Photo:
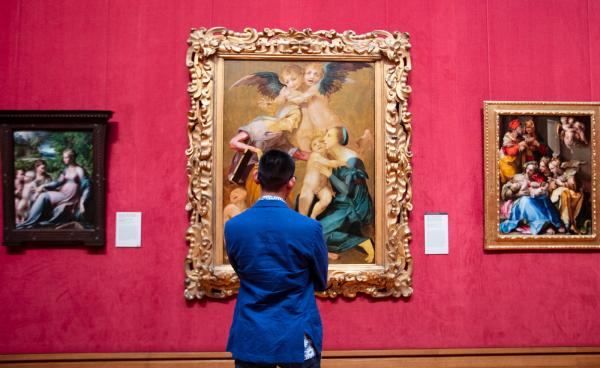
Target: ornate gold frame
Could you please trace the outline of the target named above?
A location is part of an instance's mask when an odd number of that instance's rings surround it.
[[[409,242],[412,236],[408,224],[408,217],[412,209],[411,166],[411,115],[408,109],[408,100],[411,90],[407,80],[411,66],[409,37],[407,33],[379,31],[359,35],[352,31],[337,32],[327,31],[265,29],[261,31],[249,28],[236,32],[221,27],[192,29],[186,61],[192,79],[188,86],[191,103],[188,118],[189,147],[186,151],[189,182],[186,208],[190,217],[190,226],[185,234],[190,247],[185,262],[186,281],[185,298],[190,299],[207,297],[224,298],[234,295],[239,287],[239,281],[231,266],[215,264],[215,257],[223,252],[222,235],[217,233],[216,218],[218,186],[222,179],[215,174],[222,161],[215,153],[222,143],[217,131],[220,123],[217,104],[222,104],[222,91],[217,86],[222,77],[222,59],[243,59],[336,60],[370,61],[375,63],[376,83],[376,180],[376,224],[384,241],[377,245],[376,265],[330,265],[328,289],[319,296],[335,297],[339,295],[354,297],[360,292],[376,297],[409,297],[412,292],[412,258],[409,248]]]
[[[484,247],[488,250],[564,249],[600,249],[600,228],[598,222],[600,218],[600,209],[597,204],[597,199],[599,192],[597,180],[600,172],[600,162],[597,158],[597,150],[599,137],[596,124],[600,116],[600,103],[584,102],[526,102],[484,101],[484,116],[485,148],[484,156],[485,166],[485,238]],[[592,170],[591,179],[592,186],[591,197],[591,209],[592,225],[591,234],[583,235],[570,234],[538,235],[500,234],[499,228],[500,224],[499,203],[500,196],[499,169],[498,165],[499,159],[500,124],[502,115],[521,116],[589,116],[591,129],[589,146],[591,151],[591,166]]]

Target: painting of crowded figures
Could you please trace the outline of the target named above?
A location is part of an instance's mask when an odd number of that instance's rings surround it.
[[[9,245],[40,242],[84,243],[96,245],[100,242],[99,226],[105,222],[98,215],[99,200],[97,196],[103,185],[94,179],[99,166],[95,154],[104,150],[95,143],[101,140],[98,125],[86,124],[81,121],[70,125],[64,122],[74,119],[77,113],[64,112],[64,121],[58,122],[61,112],[0,112],[0,117],[3,121],[3,138],[4,154],[3,169],[7,171],[5,177],[5,221],[5,243]],[[84,120],[89,117],[79,117]]]
[[[329,253],[329,289],[322,295],[333,297],[340,295],[352,297],[361,292],[377,297],[410,295],[412,264],[408,246],[411,234],[407,224],[411,205],[410,125],[408,73],[411,69],[408,34],[379,31],[358,35],[351,31],[272,30],[235,32],[221,28],[193,30],[189,40],[188,59],[191,81],[188,88],[192,107],[188,116],[189,147],[187,151],[188,159],[190,227],[186,235],[191,247],[186,262],[186,297],[190,299],[206,297],[221,298],[236,294],[239,283],[224,251],[223,229],[226,222],[252,206],[259,199],[261,190],[254,177],[261,154],[271,149],[283,150],[292,156],[296,165],[296,187],[286,200],[289,207],[321,223]]]
[[[595,125],[600,109],[598,104],[584,103],[545,103],[485,102],[486,126],[486,249],[507,249],[600,248],[598,237],[598,205],[596,199],[598,192],[596,181],[598,173],[598,163],[596,158],[597,136]]]

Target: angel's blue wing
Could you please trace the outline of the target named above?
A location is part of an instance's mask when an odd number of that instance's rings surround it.
[[[263,95],[272,99],[276,98],[279,94],[284,85],[280,82],[277,74],[273,72],[257,72],[244,77],[233,84],[229,89],[239,86],[256,86],[259,92]]]
[[[347,80],[349,72],[372,67],[368,62],[330,62],[324,65],[324,75],[319,85],[319,92],[323,95],[327,96],[339,90]]]

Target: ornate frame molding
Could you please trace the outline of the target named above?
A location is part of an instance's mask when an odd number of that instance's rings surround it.
[[[239,280],[230,266],[214,265],[215,248],[222,245],[215,244],[215,162],[215,126],[219,124],[215,107],[217,75],[216,71],[219,59],[304,59],[323,60],[328,59],[370,61],[381,64],[382,96],[380,119],[375,123],[381,125],[383,140],[378,142],[375,156],[383,177],[376,177],[381,193],[381,202],[376,201],[376,206],[383,207],[380,213],[384,243],[378,247],[383,254],[382,261],[375,265],[331,265],[329,272],[329,288],[319,296],[335,297],[339,295],[354,297],[360,292],[376,297],[409,297],[412,292],[412,258],[409,247],[412,235],[408,225],[409,215],[412,209],[411,164],[411,114],[408,110],[408,99],[412,90],[407,81],[411,66],[409,34],[379,30],[363,34],[347,31],[340,33],[331,30],[327,31],[265,29],[261,31],[249,28],[237,32],[221,27],[192,29],[188,42],[186,62],[191,78],[188,88],[191,106],[188,115],[188,128],[187,171],[189,182],[186,209],[189,213],[190,225],[186,233],[189,249],[185,262],[185,297],[189,299],[209,297],[214,298],[226,298],[236,293],[239,287]]]

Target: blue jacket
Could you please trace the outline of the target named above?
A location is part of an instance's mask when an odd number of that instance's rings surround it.
[[[304,361],[304,333],[310,337],[317,351],[322,351],[322,325],[313,292],[325,290],[327,285],[327,250],[320,223],[290,209],[282,200],[259,200],[254,206],[231,219],[225,224],[225,240],[229,261],[241,280],[227,347],[235,359],[258,363],[300,363]]]

